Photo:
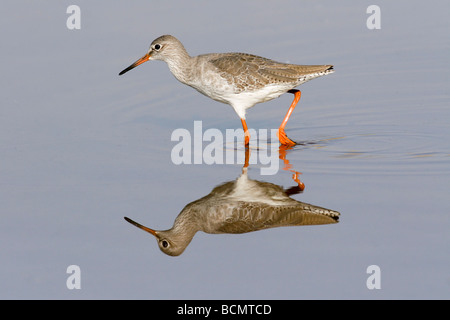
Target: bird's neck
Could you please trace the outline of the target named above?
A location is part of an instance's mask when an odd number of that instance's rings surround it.
[[[182,50],[179,50],[176,55],[171,56],[171,58],[166,61],[171,72],[181,83],[189,84],[191,79],[193,59],[187,52],[183,47]]]
[[[175,245],[183,251],[185,250],[185,249],[189,244],[192,240],[198,229],[195,225],[186,224],[182,225],[178,224],[175,223],[173,227],[171,229],[164,231]]]
[[[191,240],[194,236],[197,231],[201,230],[200,225],[198,214],[196,210],[192,210],[192,209],[189,205],[184,209],[182,210],[175,220],[173,226],[170,230],[172,234]]]

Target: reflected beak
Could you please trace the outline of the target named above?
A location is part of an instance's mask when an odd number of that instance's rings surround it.
[[[145,231],[150,233],[156,237],[158,237],[158,233],[154,230],[144,226],[134,221],[127,217],[124,217],[124,219],[128,222],[141,229]]]
[[[150,58],[150,54],[147,54],[143,56],[143,57],[136,61],[131,65],[125,69],[120,72],[119,75],[121,75],[125,73],[139,65],[149,60]]]

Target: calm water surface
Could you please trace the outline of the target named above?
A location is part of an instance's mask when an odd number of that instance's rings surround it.
[[[413,299],[450,298],[449,249],[450,126],[448,62],[448,2],[441,1],[431,4],[413,1],[379,2],[382,17],[381,30],[368,30],[366,24],[368,3],[320,1],[316,3],[283,1],[255,7],[254,2],[198,3],[102,3],[79,2],[82,14],[81,30],[66,29],[66,5],[55,1],[22,4],[7,0],[5,12],[17,12],[1,18],[0,29],[8,46],[3,49],[2,104],[0,108],[0,187],[1,299],[31,298],[92,299],[98,298],[179,299]],[[301,143],[280,156],[276,141],[265,138],[251,141],[251,158],[258,159],[271,151],[279,169],[271,175],[262,174],[263,163],[253,160],[248,169],[249,178],[272,183],[287,189],[295,185],[291,175],[297,171],[306,189],[291,198],[341,212],[338,224],[277,228],[238,235],[197,233],[185,252],[177,258],[163,255],[152,237],[123,221],[124,215],[155,229],[169,229],[185,205],[210,193],[215,186],[239,178],[244,163],[220,164],[174,164],[170,154],[177,142],[171,141],[173,131],[180,128],[193,132],[194,121],[202,121],[203,131],[241,128],[239,119],[230,107],[210,100],[176,81],[162,62],[149,62],[119,78],[117,73],[144,54],[153,38],[168,33],[178,36],[192,55],[210,52],[243,51],[298,64],[335,64],[336,73],[301,85],[302,97],[287,126],[287,135]],[[293,97],[285,94],[278,99],[256,106],[247,113],[248,126],[255,129],[277,129]],[[81,290],[67,290],[67,266],[75,264],[81,268]],[[381,272],[381,290],[369,290],[366,285],[369,265],[379,265]],[[217,150],[243,152],[241,141],[216,145]]]

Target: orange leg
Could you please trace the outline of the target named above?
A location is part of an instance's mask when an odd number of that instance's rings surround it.
[[[287,91],[294,94],[294,99],[290,106],[288,111],[280,126],[277,134],[280,142],[281,144],[289,146],[293,146],[297,144],[289,138],[287,136],[284,129],[288,120],[292,113],[295,107],[299,101],[301,96],[301,91],[299,90],[293,90],[295,89]]]
[[[293,168],[292,167],[292,166],[287,158],[287,151],[291,149],[293,147],[291,146],[281,145],[279,149],[279,157],[284,163],[284,170],[288,170],[292,172],[293,172],[293,174],[292,179],[297,183],[300,190],[301,191],[302,191],[306,188],[305,187],[304,183],[300,181],[299,176],[302,173],[291,169]]]
[[[249,166],[250,150],[249,146],[247,144],[245,147],[245,161],[244,168],[247,168]]]
[[[305,187],[304,183],[300,181],[299,177],[298,179],[298,175],[302,173],[295,171],[293,171],[294,173],[292,177],[293,180],[297,183],[300,190],[302,191],[306,188]]]
[[[241,118],[241,120],[245,136],[245,146],[247,147],[249,146],[250,136],[247,125],[245,119]]]

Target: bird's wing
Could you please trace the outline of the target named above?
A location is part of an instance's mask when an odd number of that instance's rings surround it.
[[[226,54],[221,54],[210,60],[210,63],[216,67],[222,77],[229,83],[234,85],[238,91],[251,90],[272,83],[292,84],[294,86],[300,82],[306,80],[307,75],[321,75],[332,69],[332,65],[299,65],[282,63],[262,57],[254,55],[242,53],[230,53]]]
[[[236,93],[244,91],[250,91],[266,85],[268,84],[270,80],[259,73],[259,65],[268,59],[247,54],[239,53],[231,53],[227,54],[222,54],[214,59],[210,60],[210,63],[216,68],[218,72],[230,85],[234,86]]]
[[[338,221],[339,213],[335,211],[299,202],[299,205],[281,206],[276,206],[266,205],[259,203],[243,202],[234,208],[232,213],[223,221],[217,231],[223,233],[242,233],[255,231],[269,228],[287,226],[310,225],[314,225],[335,223]]]

